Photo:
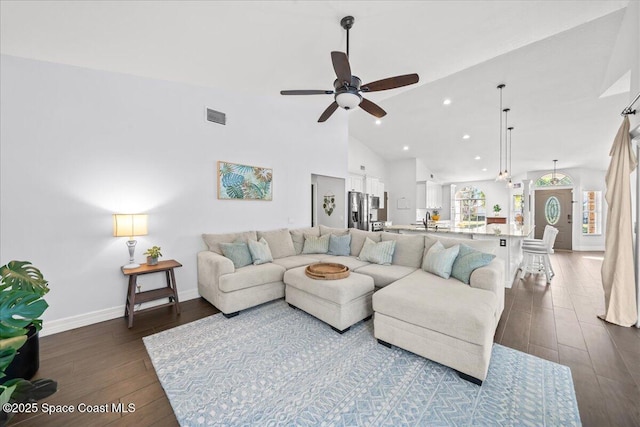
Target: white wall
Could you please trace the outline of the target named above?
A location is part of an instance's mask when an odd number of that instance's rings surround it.
[[[315,180],[317,192],[316,197],[316,219],[318,224],[336,228],[346,228],[346,222],[345,218],[346,210],[346,202],[345,179],[314,175],[312,179]],[[335,204],[333,211],[329,214],[323,207],[325,196],[332,196]]]
[[[353,174],[360,175],[364,175],[365,174],[370,177],[378,178],[386,184],[388,175],[387,173],[388,165],[386,161],[379,155],[373,151],[356,138],[350,135],[349,137],[348,150],[348,171]],[[361,166],[365,166],[365,171],[361,171]],[[389,190],[385,185],[385,191]]]
[[[439,183],[441,182],[438,178],[427,166],[423,159],[416,158],[416,181],[434,181]]]
[[[416,208],[416,160],[412,158],[410,159],[398,160],[389,163],[388,180],[388,184],[385,188],[389,195],[388,205],[388,220],[398,225],[411,224],[415,222]],[[407,209],[399,209],[399,206],[405,206]]]
[[[178,288],[182,299],[197,297],[196,253],[204,247],[200,234],[309,225],[311,173],[346,178],[348,145],[346,114],[336,114],[323,125],[316,122],[317,111],[296,100],[279,97],[251,97],[231,92],[17,58],[3,55],[1,59],[0,87],[1,123],[0,263],[14,259],[31,261],[42,270],[50,283],[44,333],[122,315],[127,281],[118,268],[129,260],[124,238],[112,238],[112,212],[144,212],[149,214],[149,235],[138,238],[136,260],[143,261],[143,251],[153,245],[161,245],[165,259],[177,258],[184,266],[176,270]],[[226,201],[216,199],[216,161],[220,160],[273,168],[273,201]],[[205,106],[227,113],[226,127],[204,121]],[[160,284],[162,277],[149,276],[142,281],[144,289]]]

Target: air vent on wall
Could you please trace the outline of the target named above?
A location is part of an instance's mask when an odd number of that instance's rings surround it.
[[[206,108],[206,120],[215,123],[226,125],[226,114],[221,112]]]

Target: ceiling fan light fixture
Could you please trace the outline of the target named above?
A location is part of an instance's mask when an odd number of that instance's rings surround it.
[[[398,88],[418,83],[419,79],[418,73],[394,76],[371,82],[363,86],[360,79],[352,74],[349,62],[349,31],[353,25],[355,19],[351,16],[346,16],[339,22],[346,31],[346,52],[336,51],[331,51],[331,58],[336,77],[334,84],[334,90],[282,90],[280,95],[311,95],[334,94],[334,101],[325,110],[318,119],[319,123],[325,122],[339,107],[348,110],[359,107],[368,113],[379,119],[387,114],[382,108],[373,102],[361,96],[359,92],[374,92]]]
[[[345,93],[340,93],[335,96],[335,100],[340,107],[347,110],[357,107],[362,101],[362,96],[356,93],[348,92],[343,92]]]

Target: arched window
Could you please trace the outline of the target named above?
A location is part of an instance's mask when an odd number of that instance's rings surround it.
[[[486,214],[486,209],[485,194],[480,190],[472,186],[467,186],[456,192],[455,196],[454,213],[453,218],[455,227],[464,228],[471,228],[481,226],[485,224]]]
[[[570,176],[562,173],[555,173],[555,181],[553,173],[549,173],[542,176],[535,181],[535,186],[538,187],[566,186],[572,186],[573,182]]]

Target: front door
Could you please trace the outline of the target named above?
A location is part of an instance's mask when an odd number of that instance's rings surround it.
[[[548,190],[535,190],[535,238],[542,239],[545,226],[550,225],[557,228],[559,231],[555,241],[554,248],[568,250],[572,249],[572,189],[550,189]]]

